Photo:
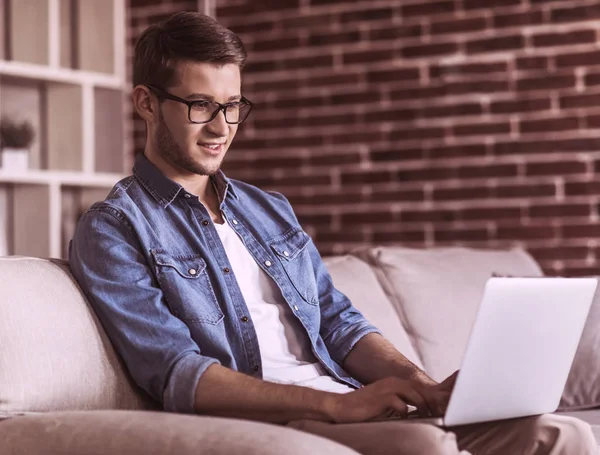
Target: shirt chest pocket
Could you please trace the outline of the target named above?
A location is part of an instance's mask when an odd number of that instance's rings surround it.
[[[157,279],[172,313],[184,322],[216,324],[222,321],[224,316],[210,281],[205,260],[199,255],[173,255],[160,250],[150,250],[155,262],[155,270]]]
[[[295,289],[305,301],[313,305],[319,305],[318,294],[318,290],[314,274],[312,263],[309,252],[307,248],[311,239],[304,231],[300,230],[287,234],[282,238],[275,239],[269,243],[272,250],[278,258],[287,276]]]

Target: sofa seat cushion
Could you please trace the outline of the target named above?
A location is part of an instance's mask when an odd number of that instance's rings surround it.
[[[363,250],[357,253],[374,266],[385,291],[397,311],[418,354],[422,360],[426,371],[434,379],[440,381],[459,368],[486,282],[494,274],[524,276],[541,276],[542,272],[537,263],[524,250],[493,251],[454,247],[446,248],[418,249],[399,247],[377,247]]]
[[[323,258],[336,288],[347,296],[353,304],[365,317],[371,323],[378,328],[387,339],[406,357],[422,369],[422,363],[410,341],[405,329],[391,302],[383,290],[372,267],[357,257],[348,255]]]
[[[0,439],[3,453],[21,453],[31,455],[56,454],[71,455],[103,455],[108,454],[153,455],[175,454],[180,455],[212,454],[227,455],[278,455],[282,454],[297,455],[313,454],[318,455],[359,455],[354,451],[342,445],[324,438],[281,426],[241,420],[145,411],[81,411],[77,412],[53,412],[34,416],[16,417],[0,422]]]
[[[95,315],[73,278],[66,261],[19,257],[0,257],[0,274],[3,283],[0,287],[0,414],[6,415],[12,412],[105,409],[157,409],[157,404],[150,400],[130,379]]]
[[[575,417],[584,421],[590,424],[595,437],[598,444],[600,447],[600,409],[595,410],[574,411],[570,412],[558,412],[557,415],[562,415]]]

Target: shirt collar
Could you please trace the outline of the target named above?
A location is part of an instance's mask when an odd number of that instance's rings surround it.
[[[186,191],[181,185],[168,178],[155,166],[145,157],[144,152],[137,155],[133,169],[133,175],[164,209],[176,198],[181,191]],[[239,199],[231,182],[225,175],[221,169],[217,173],[210,178],[215,187],[220,203],[224,201],[229,192],[234,199]]]

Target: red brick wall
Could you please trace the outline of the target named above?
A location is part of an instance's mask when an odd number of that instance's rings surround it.
[[[300,218],[323,254],[344,252],[362,244],[443,245],[469,245],[479,247],[526,246],[549,273],[571,275],[600,273],[600,250],[598,218],[600,151],[600,5],[597,0],[362,0],[356,1],[324,0],[218,0],[217,19],[238,33],[246,44],[251,61],[244,76],[244,92],[257,106],[229,152],[225,169],[229,175],[266,188],[280,190],[291,200]]]

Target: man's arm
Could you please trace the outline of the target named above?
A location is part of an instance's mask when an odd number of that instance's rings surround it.
[[[343,365],[344,370],[351,374],[354,378],[364,384],[369,384],[381,379],[393,376],[408,380],[414,380],[420,383],[428,385],[434,385],[438,383],[435,381],[398,351],[389,341],[382,336],[376,333],[372,333],[365,336],[358,341],[345,359]]]
[[[337,394],[299,386],[273,383],[249,376],[219,365],[210,365],[199,380],[195,395],[195,409],[196,413],[216,416],[238,418],[274,423],[285,423],[295,420],[307,419],[325,421],[334,421],[334,404]]]

